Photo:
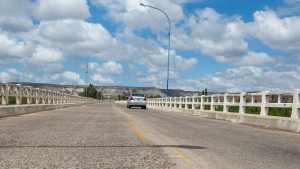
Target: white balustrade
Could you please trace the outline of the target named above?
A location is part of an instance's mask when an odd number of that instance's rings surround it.
[[[100,101],[92,98],[87,98],[79,96],[70,95],[70,94],[61,93],[49,90],[41,89],[37,88],[33,88],[30,86],[23,86],[19,84],[11,84],[7,82],[0,82],[0,92],[2,101],[2,105],[8,105],[9,103],[9,97],[15,97],[16,99],[16,104],[21,106],[22,102],[22,98],[26,98],[27,105],[28,104],[32,104],[32,99],[35,98],[35,104],[55,104],[74,103],[80,103],[88,101],[89,102],[98,102]]]
[[[199,110],[205,110],[205,106],[210,106],[210,111],[215,111],[216,106],[223,106],[223,112],[229,112],[229,106],[239,106],[239,114],[245,114],[246,107],[260,107],[261,109],[260,115],[267,116],[268,114],[268,109],[273,107],[276,108],[292,108],[292,113],[291,118],[295,118],[299,119],[300,115],[300,89],[296,89],[293,91],[284,91],[274,92],[264,91],[260,93],[247,93],[243,92],[238,94],[232,94],[228,93],[222,94],[217,94],[197,96],[176,97],[160,98],[149,98],[147,104],[151,106],[156,106],[160,107],[162,106],[176,108],[182,108],[184,104],[186,109],[190,108],[187,106],[191,104],[191,109],[195,109],[196,105],[200,106]],[[283,95],[288,95],[293,96],[293,103],[282,103],[282,99]],[[277,103],[270,103],[270,96],[277,95],[278,101]],[[261,97],[261,103],[255,103],[255,97]],[[246,100],[246,96],[250,97],[251,101],[247,102]],[[5,92],[4,88],[2,85],[2,92]],[[239,101],[237,103],[237,97]]]

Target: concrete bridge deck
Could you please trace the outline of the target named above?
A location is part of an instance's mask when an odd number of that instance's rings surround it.
[[[98,104],[41,112],[12,117],[0,118],[0,168],[140,168],[185,168],[189,169],[200,168],[296,168],[300,167],[300,135],[296,133],[261,128],[182,114],[160,111],[152,109],[143,110],[139,108],[127,109],[126,105],[107,102]]]

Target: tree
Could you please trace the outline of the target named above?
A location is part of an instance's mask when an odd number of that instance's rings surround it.
[[[92,98],[97,99],[97,91],[95,87],[94,88],[93,84],[89,84],[89,86],[87,88],[87,97],[91,97]],[[79,92],[78,95],[84,97],[86,97],[86,89],[85,87],[83,92]],[[101,97],[101,93],[100,91],[100,95]],[[99,94],[98,92],[98,96],[99,98]]]
[[[139,92],[135,89],[133,90],[131,91],[133,92]]]
[[[205,88],[205,95],[207,95],[207,88]]]
[[[156,96],[153,97],[155,98],[161,98],[161,96],[160,95],[156,95]]]
[[[204,89],[202,92],[202,95],[205,95]]]
[[[119,100],[127,100],[126,96],[124,95],[120,95],[119,93],[118,98],[119,96]]]

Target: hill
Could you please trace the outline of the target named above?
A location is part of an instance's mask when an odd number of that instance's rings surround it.
[[[32,86],[33,88],[37,88],[55,91],[69,94],[74,95],[78,95],[79,92],[83,92],[83,91],[86,86],[84,85],[63,85],[55,84],[39,83],[19,82],[11,82],[9,83],[20,84],[23,86]],[[109,95],[114,96],[120,94],[122,94],[126,96],[128,95],[128,86],[94,86],[98,91],[102,91],[104,95]],[[131,91],[135,89],[136,90],[143,93],[148,97],[151,95],[155,96],[156,95],[160,95],[161,97],[165,97],[166,93],[166,89],[161,89],[154,87],[130,87]],[[195,91],[186,91],[179,89],[169,89],[169,96],[171,97],[186,96],[191,96],[195,95],[196,96],[201,95],[201,92]]]

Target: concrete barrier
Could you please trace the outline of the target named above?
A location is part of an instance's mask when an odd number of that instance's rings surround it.
[[[300,133],[300,120],[298,119],[283,117],[273,116],[269,116],[246,114],[236,113],[224,112],[203,110],[176,108],[172,107],[156,106],[149,106],[148,104],[148,108],[151,108],[166,111],[175,112],[179,113],[192,115],[207,118],[220,120],[224,120],[236,123],[246,124],[260,126],[273,129],[279,129],[291,131]]]
[[[115,103],[121,104],[125,104],[126,106],[127,102],[128,101],[115,101]]]
[[[20,115],[33,113],[37,112],[46,111],[57,109],[73,107],[80,106],[87,104],[92,104],[90,103],[70,103],[66,104],[43,104],[35,105],[37,104],[31,105],[16,105],[0,106],[0,118]]]

